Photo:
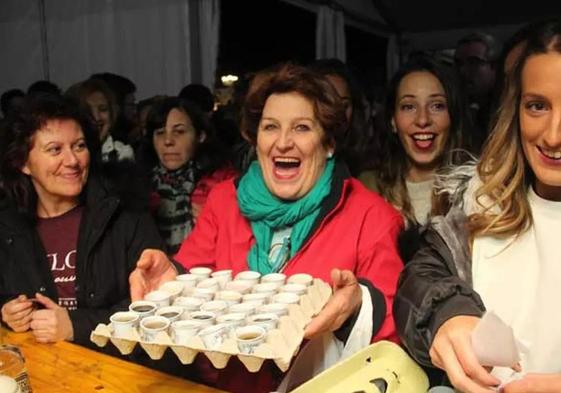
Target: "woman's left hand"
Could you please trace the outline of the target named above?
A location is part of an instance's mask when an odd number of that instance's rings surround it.
[[[49,298],[37,293],[36,298],[38,302],[45,306],[45,309],[39,310],[33,312],[30,326],[37,342],[46,343],[55,342],[63,340],[73,340],[73,327],[67,310],[59,305]]]
[[[333,269],[331,273],[333,288],[333,293],[323,309],[308,325],[305,330],[304,335],[306,339],[311,339],[327,332],[331,332],[339,329],[344,322],[360,308],[362,300],[362,292],[358,282],[353,272],[346,270]]]
[[[505,385],[502,391],[504,393],[554,393],[561,392],[561,374],[527,374],[520,380],[514,381]]]

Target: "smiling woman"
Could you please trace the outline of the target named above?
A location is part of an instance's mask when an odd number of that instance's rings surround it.
[[[162,248],[161,240],[149,215],[128,209],[97,170],[99,137],[76,103],[60,97],[39,95],[28,99],[20,113],[7,122],[1,136],[0,153],[0,291],[2,322],[17,332],[31,330],[38,342],[73,341],[82,345],[90,345],[90,332],[100,321],[106,321],[113,312],[129,304],[128,276],[141,252],[146,248]],[[37,303],[44,309],[37,310]]]
[[[29,176],[37,193],[39,201],[37,215],[45,218],[58,216],[78,205],[78,198],[87,180],[89,168],[90,156],[82,129],[76,121],[68,119],[54,119],[46,121],[45,125],[37,131],[32,140],[32,147],[29,152],[28,159],[22,169],[23,173]]]
[[[372,340],[395,339],[391,307],[398,275],[402,267],[396,246],[397,236],[403,225],[400,215],[379,196],[367,190],[349,174],[348,168],[337,156],[338,143],[346,130],[345,108],[341,99],[327,78],[304,67],[285,64],[260,74],[250,89],[244,105],[242,128],[245,136],[256,148],[258,158],[239,179],[225,181],[213,189],[194,229],[182,244],[175,258],[186,268],[205,265],[217,270],[230,269],[235,273],[248,269],[262,273],[281,272],[287,275],[306,273],[332,284],[334,292],[324,309],[306,328],[305,337],[316,341],[310,348],[323,348],[311,355],[323,362],[325,353],[324,343],[337,353],[344,347],[357,348],[368,345]],[[201,377],[208,383],[232,392],[269,392],[277,387],[282,376],[272,363],[267,362],[258,373],[249,373],[241,363],[233,359],[225,370],[209,373],[209,364],[201,365]],[[166,256],[158,251],[146,251],[138,264],[138,268],[131,276],[131,288],[135,298],[142,295],[143,290],[175,275]],[[298,369],[310,377],[322,367],[318,364],[307,364],[308,370]]]
[[[327,156],[333,156],[334,146],[334,141],[328,141],[322,126],[315,118],[313,106],[307,98],[298,93],[272,94],[267,100],[257,134],[257,156],[265,183],[270,191],[279,198],[286,200],[296,200],[302,198],[310,191],[324,171]]]
[[[454,387],[461,391],[488,393],[501,383],[504,393],[561,392],[561,339],[559,306],[561,267],[559,256],[559,225],[561,221],[561,88],[561,18],[533,25],[526,33],[521,45],[513,56],[514,67],[507,71],[506,80],[495,122],[478,164],[456,168],[438,184],[440,190],[449,194],[452,207],[446,215],[433,218],[433,224],[424,233],[424,246],[408,265],[401,278],[395,305],[396,323],[405,344],[418,362],[436,366],[446,371]],[[485,310],[491,311],[511,328],[517,340],[525,344],[518,364],[500,364],[489,357],[485,359],[477,357],[470,342],[472,334]],[[427,324],[418,321],[432,321]]]
[[[434,177],[438,169],[445,164],[459,163],[461,158],[458,149],[465,146],[470,136],[470,123],[465,105],[458,91],[458,83],[452,71],[430,59],[421,57],[402,67],[391,80],[386,99],[385,130],[379,133],[381,147],[379,152],[384,158],[380,160],[381,167],[362,173],[359,177],[367,187],[379,192],[391,203],[402,212],[409,225],[425,224],[430,214],[433,196]]]

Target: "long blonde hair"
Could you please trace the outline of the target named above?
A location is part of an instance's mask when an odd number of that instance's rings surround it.
[[[532,225],[532,216],[527,197],[528,188],[534,177],[523,152],[520,133],[519,112],[522,80],[521,76],[524,65],[529,57],[536,54],[555,51],[561,54],[561,20],[544,22],[528,34],[523,52],[518,58],[512,72],[508,73],[490,136],[484,147],[477,171],[482,183],[475,195],[476,201],[482,208],[480,212],[469,215],[469,226],[471,237],[486,235],[501,237],[508,237],[521,234]]]

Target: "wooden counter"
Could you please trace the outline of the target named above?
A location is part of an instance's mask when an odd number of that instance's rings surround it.
[[[158,392],[173,393],[216,393],[221,391],[183,379],[160,372],[67,342],[61,342],[54,344],[42,344],[36,343],[31,333],[14,333],[0,327],[5,344],[11,344],[19,346],[25,358],[31,385],[34,393],[87,393],[91,392],[100,393],[147,393]]]

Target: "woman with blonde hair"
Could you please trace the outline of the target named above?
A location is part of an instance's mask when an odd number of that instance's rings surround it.
[[[114,94],[110,88],[103,80],[95,79],[89,79],[71,86],[67,91],[66,95],[78,100],[81,106],[90,113],[92,120],[98,131],[101,144],[101,156],[103,162],[112,162],[126,160],[134,160],[134,152],[131,146],[120,140],[116,136],[118,133],[115,128],[118,112],[118,106]]]
[[[447,214],[436,218],[424,237],[424,246],[402,274],[394,308],[397,328],[404,343],[418,362],[433,365],[445,370],[453,386],[463,392],[487,393],[502,382],[504,393],[529,392],[561,392],[561,318],[556,311],[561,293],[559,282],[561,271],[558,247],[558,229],[561,215],[561,19],[538,24],[529,34],[506,80],[495,123],[480,160],[475,167],[460,167],[443,180],[440,189],[449,195],[450,209]],[[518,340],[526,344],[528,350],[522,351],[520,364],[512,365],[512,369],[496,367],[490,372],[482,366],[496,366],[492,364],[480,364],[471,345],[471,334],[485,310],[492,311],[510,327]]]

